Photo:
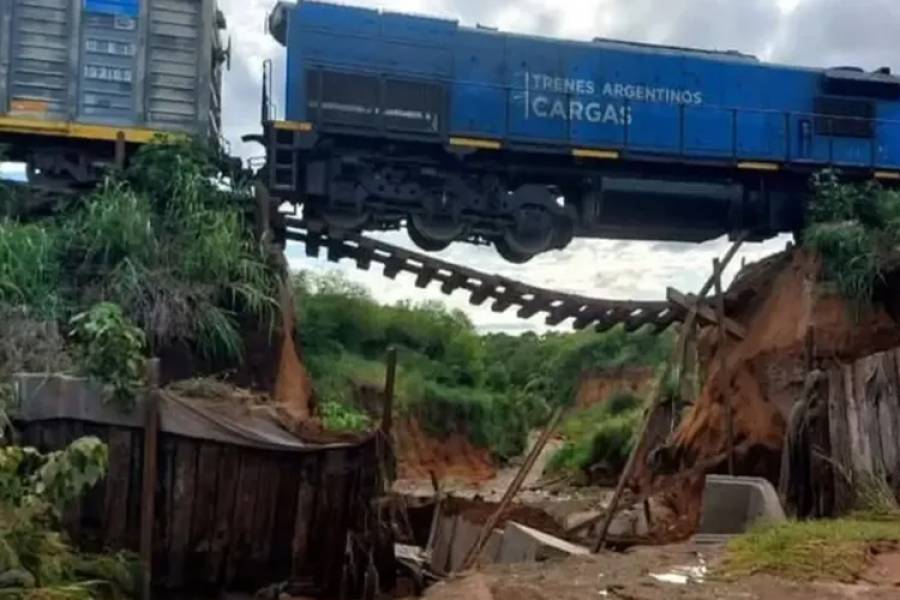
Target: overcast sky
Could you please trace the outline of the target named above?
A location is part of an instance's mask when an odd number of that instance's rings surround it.
[[[490,25],[509,31],[587,40],[598,37],[746,52],[765,60],[815,66],[857,65],[869,70],[888,65],[900,71],[900,37],[896,30],[900,17],[900,0],[354,0],[349,4],[454,18],[466,25]],[[638,243],[592,240],[577,241],[566,249],[541,256],[522,267],[504,263],[489,249],[457,244],[441,254],[443,258],[521,279],[528,283],[601,297],[624,299],[661,299],[668,285],[695,291],[708,276],[712,258],[722,253],[728,244],[724,239],[701,245]],[[227,17],[234,50],[231,72],[226,76],[224,100],[226,131],[236,150],[246,156],[260,153],[260,148],[241,146],[237,141],[242,133],[258,131],[261,62],[270,57],[275,65],[276,87],[283,82],[282,49],[264,33],[264,20],[274,3],[270,0],[219,0]],[[469,308],[465,293],[447,298],[436,289],[418,290],[409,277],[400,276],[395,283],[383,278],[376,267],[372,273],[357,271],[348,262],[338,268],[365,285],[381,300],[442,298],[452,306],[465,308],[479,327],[512,331],[541,327],[540,317],[523,323],[512,314],[497,316],[488,310]],[[749,244],[736,261],[755,259],[782,248],[788,238],[779,238],[764,244]],[[301,247],[288,248],[292,266],[319,271],[335,268],[334,264],[306,259]],[[405,233],[383,237],[393,243],[407,243]]]

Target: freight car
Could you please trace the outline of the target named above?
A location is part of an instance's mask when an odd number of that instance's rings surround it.
[[[884,68],[872,73],[848,67],[816,69],[770,64],[737,52],[715,52],[596,39],[580,42],[505,33],[482,27],[461,27],[456,21],[301,0],[296,4],[279,4],[269,17],[269,31],[286,48],[285,105],[281,121],[270,112],[272,78],[263,87],[263,140],[267,148],[266,184],[279,199],[304,205],[306,220],[333,229],[353,230],[407,227],[411,238],[426,250],[440,250],[455,240],[493,243],[505,258],[520,262],[549,249],[564,247],[575,236],[638,239],[700,241],[743,230],[756,240],[801,227],[810,173],[825,167],[837,167],[853,176],[900,180],[900,80]]]
[[[230,52],[221,42],[225,21],[214,0],[0,0],[0,143],[3,147],[1,159],[26,163],[30,180],[46,185],[94,182],[100,171],[116,161],[123,162],[134,148],[160,134],[185,135],[218,140],[221,127],[221,73]]]

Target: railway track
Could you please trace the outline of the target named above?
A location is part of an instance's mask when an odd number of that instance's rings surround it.
[[[369,270],[375,262],[383,266],[383,275],[393,280],[401,271],[415,275],[415,285],[421,289],[436,281],[445,295],[461,289],[468,291],[470,303],[477,306],[490,302],[492,312],[502,313],[515,307],[517,316],[526,319],[542,313],[548,326],[558,325],[571,318],[574,328],[579,330],[591,327],[601,332],[621,324],[630,332],[650,325],[655,331],[663,331],[673,323],[683,319],[684,311],[678,304],[661,301],[642,301],[601,299],[547,289],[523,283],[500,275],[487,273],[438,259],[423,253],[412,251],[355,233],[345,232],[338,236],[310,230],[301,218],[284,217],[285,237],[305,244],[307,256],[318,258],[324,248],[328,260],[334,262],[344,259],[354,260],[358,269]]]

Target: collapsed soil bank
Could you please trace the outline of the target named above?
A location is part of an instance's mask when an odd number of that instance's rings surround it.
[[[700,363],[706,370],[705,382],[697,399],[673,435],[670,449],[676,462],[683,467],[724,454],[727,449],[725,399],[729,397],[734,413],[734,430],[737,474],[764,476],[777,483],[786,424],[793,405],[801,396],[806,369],[804,359],[807,336],[812,332],[815,359],[819,364],[850,360],[900,345],[900,327],[879,303],[855,317],[847,303],[835,290],[819,281],[820,263],[815,257],[802,250],[794,250],[770,258],[745,268],[728,291],[729,317],[742,324],[747,332],[743,340],[728,339],[723,349],[717,346],[716,332],[711,328],[704,329],[698,340]],[[724,376],[720,356],[724,355]]]

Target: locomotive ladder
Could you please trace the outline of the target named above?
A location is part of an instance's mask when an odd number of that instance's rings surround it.
[[[468,291],[470,304],[479,306],[491,299],[490,309],[498,314],[516,306],[518,317],[526,319],[543,312],[547,324],[553,326],[571,318],[575,329],[584,329],[590,326],[601,332],[620,324],[629,332],[651,325],[656,332],[663,331],[674,322],[683,320],[685,312],[681,305],[664,301],[641,301],[600,299],[546,289],[516,281],[500,275],[486,273],[455,264],[354,233],[346,232],[336,235],[332,232],[327,236],[320,232],[310,230],[302,219],[285,216],[284,221],[286,228],[285,238],[305,243],[307,256],[318,258],[324,246],[328,261],[336,262],[345,258],[355,260],[357,268],[368,270],[373,262],[383,264],[383,275],[393,280],[401,271],[415,274],[415,286],[424,288],[434,281],[440,282],[440,290],[447,295],[460,288]]]

